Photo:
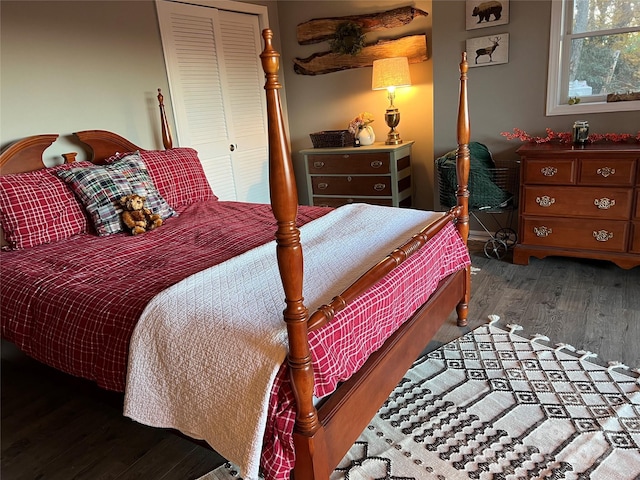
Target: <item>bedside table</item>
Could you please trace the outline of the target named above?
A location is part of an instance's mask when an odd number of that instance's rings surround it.
[[[382,141],[370,146],[304,149],[299,152],[304,155],[305,173],[309,195],[307,200],[310,205],[335,207],[346,204],[358,202],[398,207],[408,207],[412,206],[411,151],[414,141],[406,141],[399,145],[386,145]]]

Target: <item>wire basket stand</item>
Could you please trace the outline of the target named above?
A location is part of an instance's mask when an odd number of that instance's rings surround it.
[[[517,232],[510,227],[514,213],[518,206],[519,176],[520,161],[497,162],[494,168],[471,169],[469,179],[469,213],[490,237],[484,244],[484,253],[487,258],[502,259],[506,254],[517,242]],[[456,193],[457,187],[455,166],[447,165],[437,165],[439,200],[442,206],[450,208],[456,205]],[[490,218],[496,229],[491,231],[486,224]],[[501,222],[500,217],[507,212],[506,222]],[[477,214],[488,214],[483,221]]]

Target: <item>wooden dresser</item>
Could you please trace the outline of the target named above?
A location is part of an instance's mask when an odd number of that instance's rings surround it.
[[[526,144],[517,150],[521,158],[521,170],[519,217],[519,240],[514,249],[514,263],[527,265],[531,255],[540,258],[552,255],[610,260],[623,268],[631,268],[640,264],[640,144],[604,143],[579,147],[568,144],[543,144]]]
[[[398,145],[385,145],[383,141],[370,146],[307,149],[300,152],[304,157],[305,172],[307,184],[309,204],[335,207],[346,204],[358,202],[399,207],[409,207],[412,203],[411,156],[412,140]]]

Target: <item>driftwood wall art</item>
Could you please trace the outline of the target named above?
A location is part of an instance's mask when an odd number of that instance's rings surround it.
[[[337,27],[342,23],[347,22],[355,23],[360,26],[363,33],[379,30],[393,28],[403,26],[408,24],[417,17],[427,16],[428,13],[412,7],[406,6],[383,12],[363,15],[336,17],[315,19],[302,23],[297,26],[297,39],[299,44],[304,45],[317,43],[332,39]]]
[[[304,59],[294,58],[294,69],[296,73],[307,75],[319,75],[348,69],[372,66],[374,60],[391,57],[402,56],[408,57],[409,63],[419,63],[427,60],[426,41],[426,34],[403,37],[395,40],[381,41],[363,47],[359,54],[355,55],[336,54],[329,51],[314,54]]]
[[[402,37],[398,39],[384,40],[368,44],[364,43],[362,47],[357,49],[357,53],[353,55],[328,51],[318,52],[306,58],[294,58],[294,69],[296,73],[306,75],[319,75],[348,69],[372,66],[374,60],[384,58],[396,56],[407,56],[410,63],[418,63],[427,60],[427,46],[425,34]],[[363,35],[368,32],[398,27],[406,25],[418,17],[427,16],[427,12],[408,6],[371,14],[314,19],[297,25],[297,37],[299,44],[305,45],[328,41],[332,42],[332,48],[336,41],[336,32],[344,31],[345,25],[353,26],[352,30]],[[353,39],[357,41],[362,39]]]

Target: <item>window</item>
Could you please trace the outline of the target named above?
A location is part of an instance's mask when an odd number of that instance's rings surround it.
[[[606,96],[619,93],[623,99],[627,94],[640,92],[640,0],[553,0],[552,5],[547,102],[547,115],[566,115],[570,114],[640,110],[640,100],[614,101]]]

